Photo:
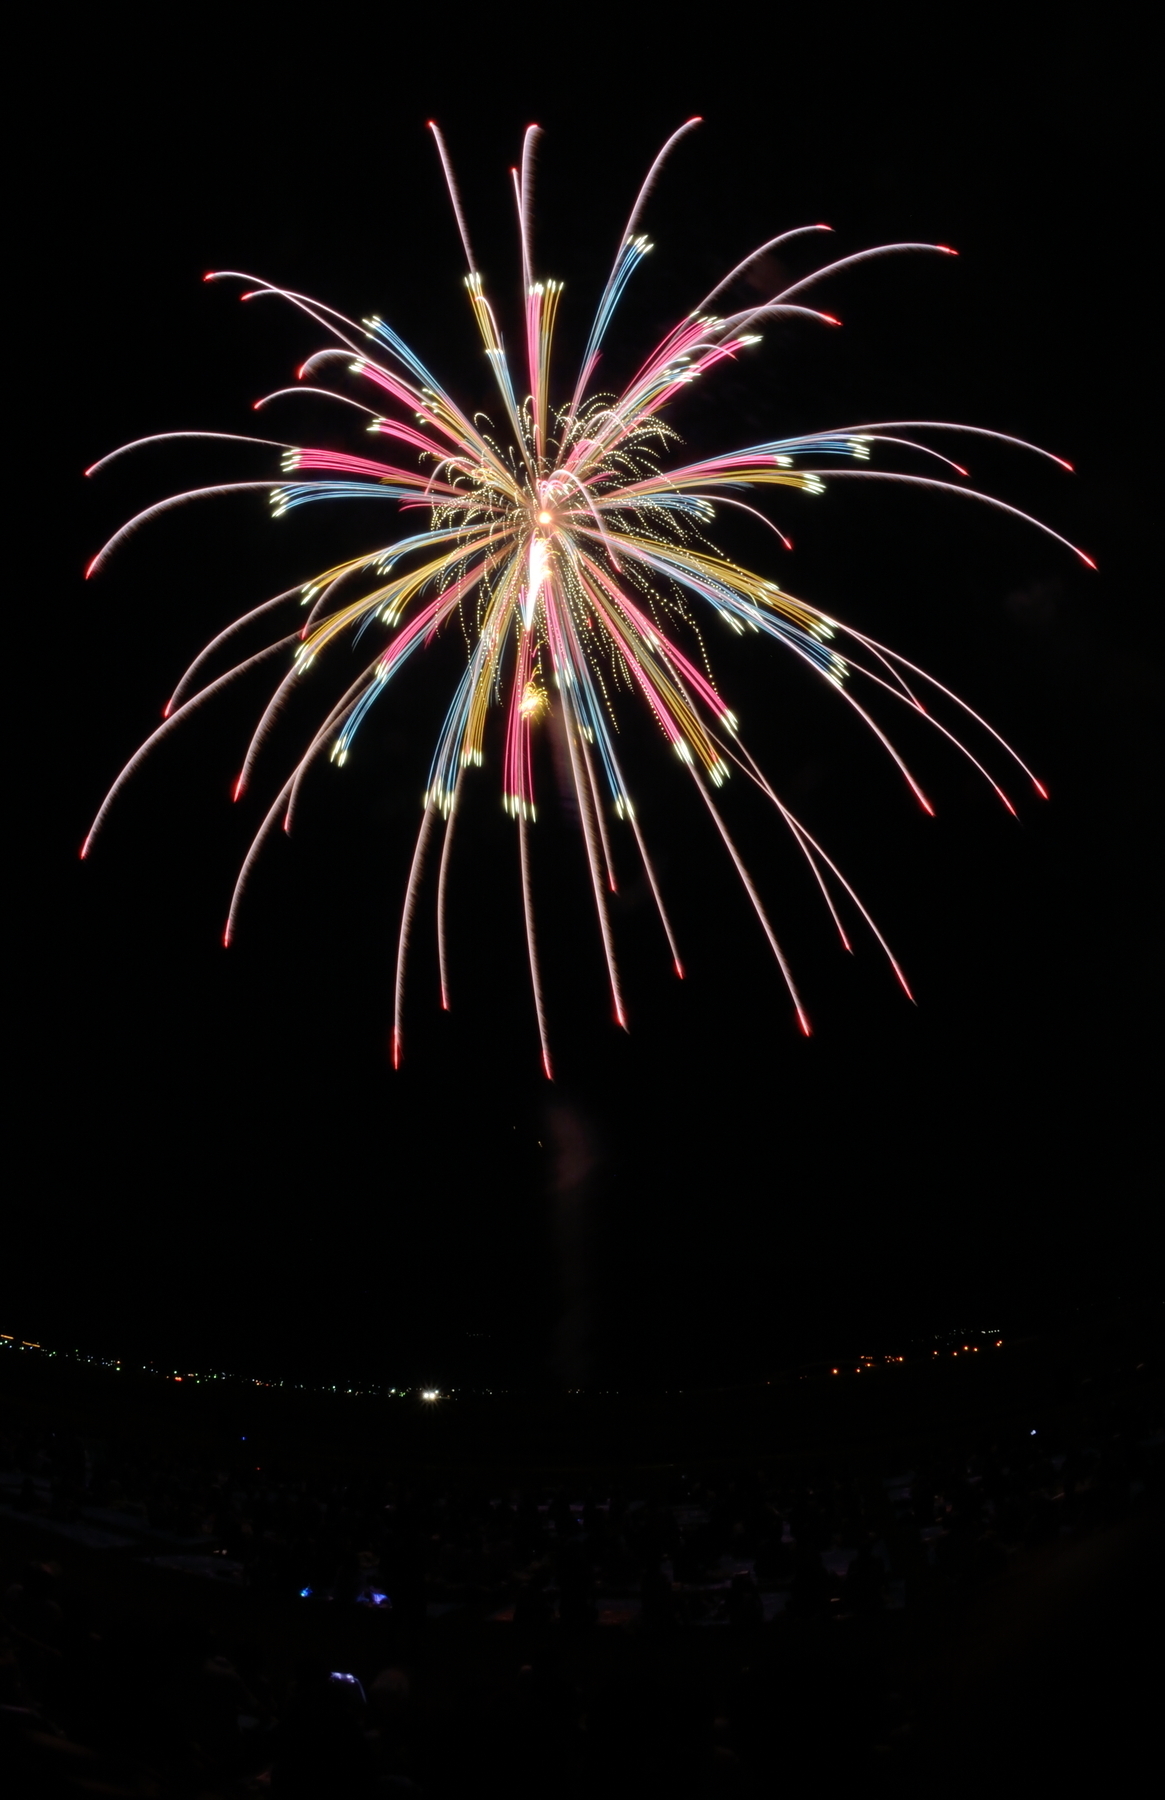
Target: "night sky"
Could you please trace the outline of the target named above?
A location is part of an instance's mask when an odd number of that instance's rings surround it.
[[[699,1381],[950,1325],[1020,1325],[1144,1283],[1151,1239],[1150,1071],[1159,1015],[1159,930],[1149,885],[1150,733],[1160,658],[1146,395],[1150,329],[1134,50],[1078,36],[1036,50],[993,35],[842,39],[842,24],[791,34],[739,18],[732,46],[652,60],[647,39],[564,37],[533,52],[458,39],[443,68],[364,15],[297,40],[203,36],[76,43],[24,165],[33,239],[19,278],[32,316],[13,332],[33,376],[30,561],[17,602],[37,641],[18,668],[32,719],[17,753],[30,824],[18,860],[18,1105],[2,1328],[48,1342],[283,1374],[411,1380]],[[1099,560],[1095,576],[1047,537],[971,504],[856,483],[772,503],[795,553],[748,526],[715,528],[722,546],[922,664],[993,721],[1049,786],[1049,805],[1011,781],[1018,824],[941,739],[881,709],[938,808],[930,821],[839,701],[772,645],[707,628],[716,675],[769,777],[840,862],[904,961],[919,1003],[908,1005],[868,936],[846,957],[780,826],[741,790],[725,803],[795,968],[815,1029],[805,1043],[748,903],[657,733],[624,705],[621,744],[689,969],[680,985],[630,860],[614,919],[633,1030],[611,1024],[578,831],[561,816],[548,752],[533,848],[557,1081],[542,1079],[524,956],[515,834],[499,805],[498,738],[461,821],[450,916],[455,1010],[438,1010],[433,883],[423,890],[414,931],[404,1069],[388,1067],[395,938],[428,760],[463,653],[445,641],[398,679],[344,772],[321,768],[293,840],[273,844],[250,891],[236,947],[219,947],[235,867],[274,787],[232,810],[229,790],[266,689],[263,675],[199,717],[124,797],[90,863],[76,853],[100,799],[201,644],[249,606],[395,529],[367,506],[320,508],[272,524],[263,496],[205,504],[157,523],[85,586],[85,561],[129,514],[178,487],[274,474],[276,454],[229,446],[147,450],[86,484],[82,468],[126,438],[179,427],[249,431],[255,397],[287,383],[321,334],[272,300],[240,307],[235,285],[203,286],[205,270],[237,267],[312,293],[354,316],[381,311],[458,395],[491,404],[427,117],[444,125],[485,279],[511,327],[518,263],[508,172],[530,118],[544,125],[537,187],[539,271],[563,278],[562,385],[642,174],[669,131],[697,111],[707,122],[679,148],[642,220],[655,245],[612,336],[609,367],[624,374],[732,262],[779,229],[826,219],[836,255],[897,238],[952,243],[960,258],[898,258],[847,274],[820,292],[845,330],[783,325],[673,414],[692,454],[864,419],[949,417],[1030,437],[1076,463],[1075,477],[962,441],[974,482],[1041,516]],[[321,405],[288,400],[256,428],[275,437],[366,447]]]

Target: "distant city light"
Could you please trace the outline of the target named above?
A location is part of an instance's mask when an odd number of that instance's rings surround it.
[[[378,1381],[365,1386],[319,1381],[288,1381],[273,1375],[267,1378],[226,1370],[189,1370],[182,1373],[151,1360],[128,1363],[109,1355],[93,1354],[78,1348],[64,1351],[0,1331],[0,1352],[64,1359],[91,1367],[127,1371],[168,1383],[232,1382],[248,1389],[259,1388],[350,1397],[359,1401],[417,1398],[430,1405],[468,1393],[484,1398],[511,1391],[477,1386],[468,1389],[407,1386],[393,1387]],[[806,1365],[795,1373],[800,1380],[813,1379],[826,1372],[839,1376],[913,1363],[927,1356],[926,1348],[921,1343],[907,1355],[897,1352],[861,1353],[856,1363]],[[973,1354],[986,1345],[1002,1348],[1004,1341],[997,1328],[977,1328],[969,1333],[965,1327],[933,1335],[932,1358]],[[621,1389],[562,1389],[563,1396],[589,1393],[597,1397],[617,1397]],[[248,1434],[241,1434],[237,1442],[248,1443]]]

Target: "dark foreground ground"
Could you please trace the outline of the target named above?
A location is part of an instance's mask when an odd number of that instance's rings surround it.
[[[382,1395],[316,1394],[116,1371],[0,1346],[0,1726],[10,1794],[216,1797],[252,1795],[759,1795],[840,1790],[971,1792],[984,1786],[1131,1775],[1146,1746],[1161,1643],[1163,1426],[1160,1314],[1142,1310],[1015,1342],[917,1347],[904,1360],[791,1371],[746,1388],[685,1393]]]

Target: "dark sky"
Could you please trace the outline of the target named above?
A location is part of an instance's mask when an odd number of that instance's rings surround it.
[[[1150,1239],[1149,1068],[1159,1013],[1159,952],[1148,871],[1149,727],[1161,654],[1148,548],[1144,153],[1133,47],[1082,35],[1035,48],[986,28],[861,39],[741,18],[729,46],[664,54],[636,34],[537,41],[538,59],[493,40],[424,49],[363,18],[279,42],[225,31],[74,42],[24,166],[34,237],[22,274],[37,322],[16,331],[35,363],[35,554],[19,605],[38,638],[22,672],[35,705],[20,761],[33,802],[22,872],[19,1155],[3,1328],[57,1342],[273,1369],[470,1381],[508,1376],[698,1378],[951,1323],[1021,1322],[1143,1281]],[[147,451],[87,485],[83,466],[127,437],[186,426],[247,431],[254,397],[286,382],[320,337],[308,324],[199,281],[208,268],[238,267],[392,321],[455,390],[488,402],[427,116],[444,124],[490,291],[509,306],[518,268],[507,172],[531,117],[540,121],[539,268],[565,279],[563,348],[576,347],[641,174],[670,130],[696,111],[708,121],[677,153],[643,219],[656,245],[611,344],[628,366],[748,248],[786,226],[827,219],[839,253],[902,237],[955,244],[961,258],[890,260],[822,290],[844,332],[785,326],[674,419],[690,446],[713,449],[864,418],[956,418],[1030,436],[1077,464],[1070,478],[1021,458],[967,450],[974,478],[1085,546],[1101,565],[1093,576],[1050,540],[971,505],[852,486],[779,509],[796,546],[775,577],[927,666],[992,720],[1047,781],[1050,805],[1016,788],[1017,824],[940,741],[904,721],[898,734],[939,810],[929,822],[837,704],[770,647],[708,634],[718,676],[771,777],[844,867],[903,958],[919,1001],[906,1004],[868,939],[847,959],[777,827],[737,792],[728,807],[802,984],[816,1034],[802,1042],[757,925],[656,738],[629,719],[625,744],[690,974],[678,985],[634,882],[615,910],[633,1032],[611,1026],[577,838],[550,802],[536,832],[541,928],[559,1080],[542,1081],[524,963],[514,833],[498,807],[497,747],[467,810],[451,913],[456,1010],[438,1012],[430,887],[417,915],[404,1069],[387,1067],[394,943],[428,755],[458,666],[453,643],[409,667],[350,768],[317,780],[295,841],[275,844],[252,888],[236,948],[217,945],[236,864],[262,813],[232,811],[228,790],[265,693],[260,682],[209,712],[126,795],[91,863],[75,856],[99,799],[201,643],[248,606],[391,529],[363,507],[272,525],[262,497],[188,509],[140,536],[87,587],[85,560],[124,517],[175,487],[272,472],[261,451]],[[339,442],[336,418],[287,402],[271,435]],[[724,534],[741,558],[772,559],[760,536]]]

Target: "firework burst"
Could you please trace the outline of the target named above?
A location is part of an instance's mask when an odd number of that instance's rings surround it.
[[[307,771],[323,755],[342,765],[370,711],[412,653],[450,627],[464,629],[469,655],[435,747],[404,901],[397,953],[393,1061],[399,1064],[406,947],[425,856],[440,837],[437,918],[442,1005],[450,1005],[445,917],[450,848],[468,773],[500,749],[503,805],[515,821],[530,973],[545,1071],[552,1068],[535,933],[528,838],[536,812],[533,737],[545,722],[559,732],[578,813],[616,1021],[627,1024],[607,897],[616,888],[611,824],[624,824],[646,875],[677,974],[683,974],[677,942],[616,747],[614,701],[619,691],[638,694],[694,784],[736,869],[787,986],[802,1031],[810,1028],[788,961],[717,804],[716,791],[735,772],[764,792],[805,858],[848,950],[842,908],[852,908],[877,939],[907,994],[907,980],[878,927],[828,854],[783,802],[744,745],[703,654],[697,613],[709,608],[737,632],[773,637],[827,681],[868,727],[927,812],[933,809],[899,752],[853,690],[864,683],[924,718],[967,756],[1012,812],[1012,802],[976,755],[925,707],[917,691],[929,686],[970,720],[1044,792],[1010,746],[960,699],[899,655],[719,553],[706,536],[720,508],[743,509],[783,536],[743,495],[773,486],[816,495],[838,479],[887,480],[966,496],[1019,517],[1091,560],[1031,516],[965,484],[965,471],[929,441],[934,432],[969,432],[1048,457],[1048,453],[1005,434],[929,421],[883,421],[757,444],[689,464],[679,461],[665,410],[683,389],[760,341],[756,326],[777,316],[837,324],[809,301],[814,284],[843,268],[897,251],[955,254],[943,245],[890,244],[832,261],[748,310],[717,313],[716,303],[750,267],[787,240],[829,229],[811,225],[769,240],[738,265],[662,339],[621,394],[596,392],[596,372],[619,297],[651,247],[638,228],[642,207],[666,157],[693,119],[665,143],[640,190],[594,319],[572,394],[556,402],[551,390],[551,349],[562,284],[534,276],[531,126],[513,182],[521,235],[523,377],[519,386],[477,266],[443,138],[433,129],[468,266],[467,295],[500,398],[499,421],[466,413],[382,318],[355,322],[302,294],[229,271],[206,277],[246,282],[245,298],[276,295],[312,318],[332,340],[299,369],[299,384],[256,403],[309,391],[360,412],[391,461],[256,438],[236,439],[282,451],[281,477],[197,489],[168,497],[128,521],[93,559],[91,575],[140,524],[181,503],[243,489],[267,490],[276,516],[318,500],[382,499],[420,516],[418,528],[267,600],[217,635],[181,678],[159,727],[115,780],[81,852],[86,855],[125,782],[159,741],[244,672],[269,659],[289,661],[251,739],[234,792],[245,793],[272,725],[287,698],[329,647],[375,633],[376,652],[315,730],[269,808],[238,873],[224,938],[231,942],[248,877],[270,833],[291,828]],[[291,631],[213,680],[204,679],[210,660],[246,626],[300,606],[307,614]],[[346,362],[364,399],[318,384],[335,358]],[[137,440],[95,463],[92,474],[128,449],[174,437],[235,438],[231,433],[188,432]],[[902,454],[930,458],[934,474],[872,462]]]

